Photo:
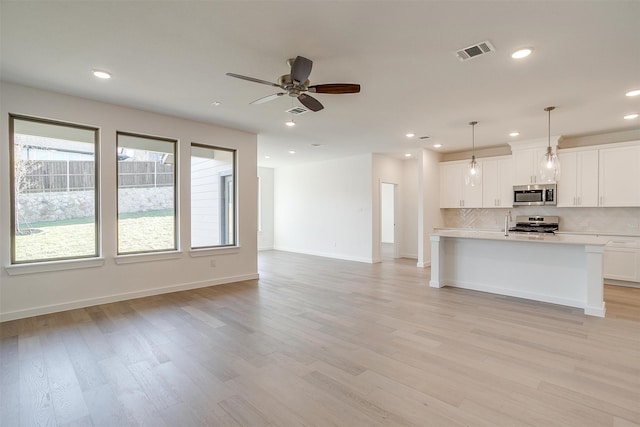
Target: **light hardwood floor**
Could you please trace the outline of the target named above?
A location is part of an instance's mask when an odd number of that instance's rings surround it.
[[[174,293],[1,323],[1,351],[0,426],[37,425],[274,426],[626,426],[640,425],[640,289],[606,287],[607,319],[583,316],[581,310],[452,288],[434,289],[428,287],[429,269],[418,269],[411,259],[372,265],[271,251],[260,253],[260,280]]]

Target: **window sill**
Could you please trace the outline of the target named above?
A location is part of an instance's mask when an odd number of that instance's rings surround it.
[[[80,259],[42,262],[25,264],[17,264],[4,267],[10,277],[11,276],[29,274],[42,273],[56,271],[79,269],[88,268],[100,267],[104,265],[104,258],[92,258],[88,259]]]
[[[131,264],[136,263],[158,261],[175,259],[179,259],[182,255],[182,251],[169,251],[171,252],[152,253],[148,253],[125,255],[119,255],[114,258],[116,264]]]
[[[203,257],[217,255],[235,254],[240,252],[240,246],[228,246],[226,247],[209,248],[195,249],[191,249],[190,254],[191,257]]]

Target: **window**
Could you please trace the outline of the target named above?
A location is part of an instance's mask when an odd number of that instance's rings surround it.
[[[173,140],[118,132],[117,137],[118,212],[118,254],[128,254],[177,250],[175,159],[177,141]]]
[[[196,144],[192,144],[191,149],[191,244],[192,248],[203,248],[221,246],[236,246],[235,177],[235,150],[219,148]]]
[[[11,209],[12,264],[93,257],[99,256],[98,192],[95,184],[99,181],[96,153],[98,149],[98,129],[84,126],[12,115],[10,119]]]

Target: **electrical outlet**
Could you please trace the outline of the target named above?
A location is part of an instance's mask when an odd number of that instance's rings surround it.
[[[216,261],[217,260],[214,259],[210,260],[210,267],[212,267],[212,268],[216,267]]]

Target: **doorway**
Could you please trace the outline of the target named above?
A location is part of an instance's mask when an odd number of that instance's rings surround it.
[[[399,249],[397,231],[397,184],[381,182],[380,191],[381,208],[380,225],[380,256],[383,261],[393,260],[399,257],[398,253]]]

